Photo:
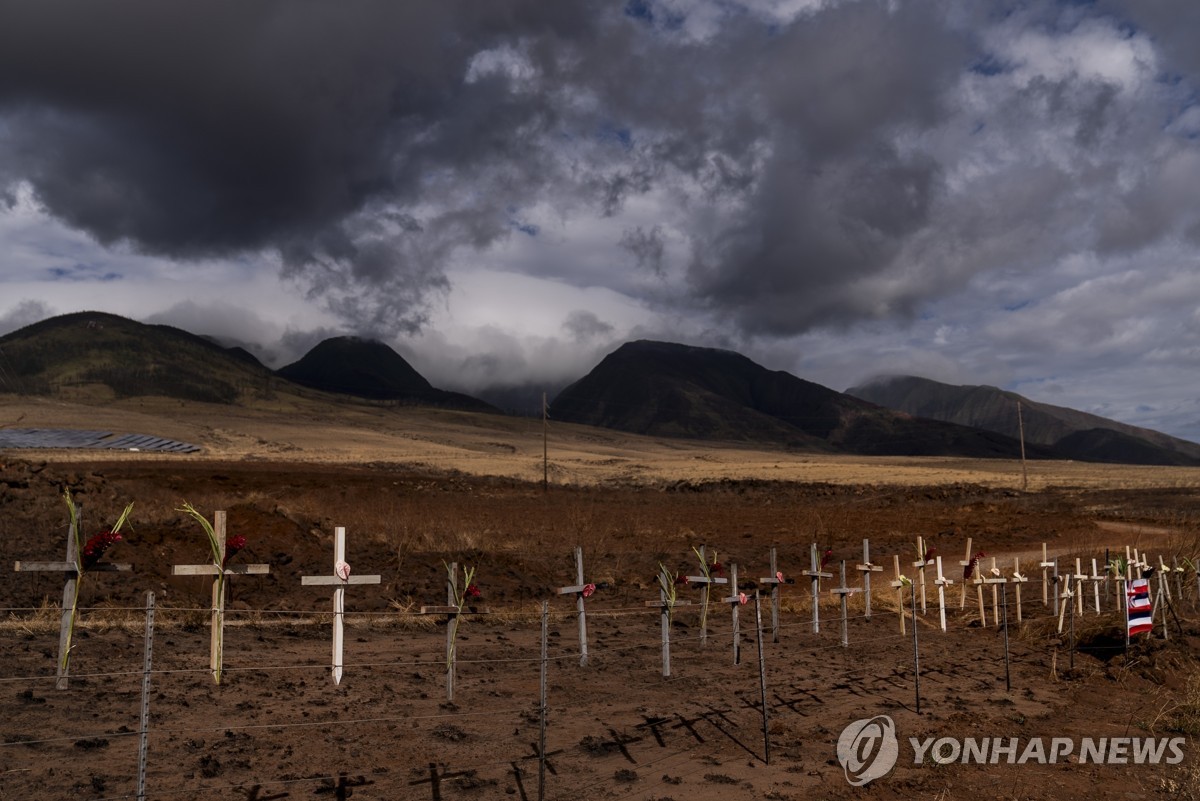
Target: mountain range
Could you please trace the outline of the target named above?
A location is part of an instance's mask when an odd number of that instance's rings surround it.
[[[621,345],[584,376],[560,391],[548,408],[553,421],[605,427],[643,435],[762,444],[802,451],[872,455],[941,455],[1016,458],[1021,450],[1015,423],[1015,402],[1022,401],[1026,454],[1031,458],[1066,458],[1090,461],[1185,465],[1200,464],[1200,445],[1068,409],[1035,403],[991,387],[954,387],[912,377],[873,382],[841,393],[782,371],[772,371],[733,351],[642,340]],[[315,396],[330,404],[364,403],[431,406],[498,415],[496,407],[469,395],[437,389],[387,344],[351,337],[325,339],[299,360],[273,372],[243,348],[226,348],[211,339],[165,325],[147,325],[106,313],[82,312],[48,319],[0,337],[0,392],[61,397],[95,402],[141,396],[161,396],[195,402],[251,405],[285,392]]]

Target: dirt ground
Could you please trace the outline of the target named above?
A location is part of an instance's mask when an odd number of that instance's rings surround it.
[[[132,500],[131,525],[103,561],[132,563],[132,573],[85,573],[68,690],[54,689],[61,576],[11,571],[1,584],[0,799],[136,798],[146,590],[156,594],[146,797],[156,799],[477,799],[538,797],[540,603],[549,600],[545,798],[712,799],[1145,797],[1199,798],[1200,681],[1195,676],[1200,623],[1194,574],[1187,573],[1170,638],[1143,638],[1125,655],[1113,587],[1104,587],[1103,610],[1075,620],[1076,653],[1041,601],[1041,543],[1065,565],[1133,547],[1169,560],[1200,553],[1200,474],[1136,470],[1088,473],[1073,465],[1042,465],[1034,492],[1014,488],[1012,465],[965,465],[948,480],[942,462],[890,464],[811,459],[816,474],[775,480],[762,461],[805,456],[758,453],[754,464],[708,475],[674,474],[669,459],[705,455],[698,444],[645,444],[641,478],[622,465],[555,480],[544,492],[524,453],[526,475],[477,462],[474,471],[415,458],[321,458],[316,428],[291,452],[265,432],[259,458],[211,447],[202,458],[37,452],[0,455],[0,560],[62,560],[67,520],[64,487],[82,504],[84,536],[104,530]],[[901,636],[891,578],[894,553],[912,576],[917,534],[944,558],[947,576],[959,582],[967,539],[1008,573],[1016,555],[1026,576],[1021,625],[1009,594],[1011,663],[1007,690],[1003,635],[985,595],[986,627],[980,624],[974,588],[961,609],[959,583],[949,588],[948,632],[940,632],[932,571],[927,576],[927,613],[918,615],[919,714],[910,628]],[[761,684],[752,603],[740,608],[741,662],[733,665],[731,605],[713,603],[703,643],[695,605],[674,610],[671,678],[663,678],[655,575],[660,566],[695,576],[700,544],[739,567],[743,591],[763,590],[771,546],[784,576],[779,642],[771,642],[769,607]],[[914,764],[909,737],[1073,737],[1186,737],[1181,765],[1012,764]],[[205,562],[208,545],[200,526],[176,510],[186,500],[205,512],[227,510],[230,533],[248,538],[236,563],[269,563],[270,575],[231,578],[223,679],[218,687],[208,671],[209,579],[171,575],[171,565]],[[837,738],[848,723],[880,714],[893,718],[902,745],[896,771],[863,787],[851,787],[837,759]],[[864,536],[878,565],[870,620],[861,593],[850,597],[847,648],[841,645],[836,579],[822,583],[820,633],[813,633],[809,582],[802,575],[813,543],[847,566],[855,588]],[[331,573],[333,527],[345,525],[353,574],[380,574],[381,584],[348,587],[345,677],[339,687],[330,681],[330,590],[301,585],[301,576]],[[421,605],[445,603],[446,562],[474,567],[485,614],[465,617],[457,633],[457,682],[454,703],[446,701],[445,621],[417,614]],[[589,665],[580,666],[574,602],[555,591],[574,582],[573,548],[584,548],[586,581],[602,585],[588,601]],[[583,448],[578,463],[611,457]],[[700,592],[685,585],[678,597],[696,603]],[[161,425],[139,430],[178,437]],[[958,480],[990,473],[1004,480]],[[504,442],[495,430],[476,437]]]

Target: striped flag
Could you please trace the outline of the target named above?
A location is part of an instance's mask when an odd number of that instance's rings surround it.
[[[1130,636],[1152,631],[1152,625],[1153,610],[1149,590],[1149,580],[1144,578],[1132,580],[1128,593],[1128,632]]]

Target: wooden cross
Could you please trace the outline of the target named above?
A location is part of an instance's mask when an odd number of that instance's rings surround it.
[[[1051,567],[1056,569],[1056,562],[1051,562],[1048,558],[1047,544],[1042,542],[1042,561],[1038,564],[1042,569],[1042,588],[1043,606],[1049,606],[1048,591],[1048,571]]]
[[[770,586],[772,641],[778,643],[779,639],[780,597],[781,585],[791,580],[784,580],[782,573],[778,570],[776,548],[772,545],[769,555],[769,569],[772,575],[766,578],[760,578],[758,583]]]
[[[686,576],[689,585],[699,585],[701,589],[701,601],[700,640],[701,644],[706,644],[707,636],[707,622],[706,617],[710,596],[710,585],[728,584],[728,580],[724,578],[713,578],[707,574],[700,576]],[[698,550],[699,559],[706,567],[706,547],[702,544]]]
[[[841,623],[841,641],[842,647],[848,647],[848,596],[861,591],[861,588],[851,588],[846,585],[846,563],[843,559],[840,563],[839,577],[841,586],[830,590],[831,594],[838,595],[840,599]]]
[[[78,584],[83,574],[83,567],[79,552],[80,529],[82,517],[82,504],[76,504],[76,514],[69,527],[65,558],[62,562],[21,560],[14,563],[14,572],[39,572],[62,573],[64,578],[63,598],[60,616],[60,633],[56,675],[56,689],[67,689],[69,685],[69,664],[72,647],[71,641],[72,623],[77,610]],[[92,572],[130,572],[132,568],[131,564],[102,563],[86,568]]]
[[[1015,585],[1016,613],[1018,623],[1022,621],[1021,588],[1022,583],[1028,582],[1028,578],[1020,573],[1019,566],[1019,559],[1014,557],[1014,566],[1011,580]]]
[[[1180,603],[1181,605],[1183,602],[1183,594],[1182,583],[1184,570],[1185,569],[1179,566],[1179,561],[1177,556],[1173,556],[1172,559],[1173,570],[1176,575],[1176,588]]]
[[[1084,609],[1083,588],[1083,582],[1089,579],[1088,575],[1082,572],[1081,563],[1081,559],[1077,557],[1075,560],[1075,573],[1069,577],[1075,581],[1075,592],[1076,614],[1082,617]]]
[[[1061,593],[1056,590],[1056,599],[1058,619],[1057,633],[1062,634],[1066,610],[1070,607],[1074,619],[1074,593],[1071,587],[1071,574],[1067,573],[1063,578]],[[1056,558],[1055,563],[1054,575],[1056,587],[1059,582],[1059,577]]]
[[[1106,576],[1098,573],[1097,566],[1097,560],[1092,557],[1091,564],[1091,574],[1087,577],[1092,583],[1094,593],[1094,607],[1097,614],[1101,613],[1100,588],[1100,582],[1104,581]]]
[[[818,559],[817,546],[814,542],[811,547],[810,569],[801,571],[802,575],[810,576],[812,584],[812,618],[813,634],[819,633],[819,606],[820,578],[832,578],[832,573],[822,572]]]
[[[983,588],[984,584],[982,569],[977,560],[974,570],[974,577],[971,583],[976,586],[977,593],[977,602],[981,627],[986,627],[986,610],[984,604]]]
[[[441,793],[441,781],[461,777],[470,777],[475,775],[476,771],[472,770],[453,772],[439,772],[439,765],[435,762],[429,762],[428,766],[429,778],[409,782],[409,787],[427,783],[431,785],[432,801],[443,801]]]
[[[992,561],[991,576],[984,578],[984,583],[991,585],[992,589],[993,603],[993,622],[996,627],[999,627],[1001,623],[999,611],[998,596],[999,585],[1007,584],[1008,578],[1003,576],[1000,571],[996,566],[996,560],[993,556]]]
[[[666,589],[667,583],[673,583],[673,578],[664,566],[659,575],[660,601],[646,601],[645,606],[651,608],[659,608],[661,612],[662,668],[662,677],[670,677],[671,673],[670,650],[670,630],[673,611],[675,607],[692,605],[687,601],[669,600]]]
[[[918,560],[913,562],[912,566],[918,569],[918,573],[921,607],[921,611],[923,615],[927,612],[925,572],[926,568],[935,564],[934,560],[926,560],[927,553],[923,537],[918,536],[917,540]]]
[[[588,662],[588,644],[585,599],[594,593],[597,588],[596,584],[586,584],[584,578],[583,554],[581,546],[576,546],[574,551],[576,570],[576,585],[558,588],[558,595],[574,595],[576,599],[580,653],[580,666],[586,666]]]
[[[468,613],[464,611],[465,603],[459,604],[458,581],[458,564],[454,561],[448,565],[447,592],[447,604],[443,606],[420,606],[419,614],[445,615],[447,624],[446,647],[446,672],[447,701],[453,701],[456,681],[456,644],[457,622],[461,615]],[[488,614],[490,609],[468,609],[470,614]]]
[[[881,572],[884,568],[880,565],[871,564],[870,558],[869,539],[863,538],[863,563],[856,565],[856,569],[862,573],[863,592],[865,603],[865,607],[864,620],[870,620],[871,616],[871,572]]]
[[[946,632],[946,613],[945,590],[947,586],[952,585],[954,581],[943,577],[942,558],[939,554],[936,560],[937,579],[934,582],[938,589],[939,607],[940,614],[939,619],[941,631]]]
[[[333,586],[333,614],[332,675],[334,684],[339,686],[343,673],[344,627],[344,602],[346,585],[380,584],[381,575],[351,575],[350,567],[345,560],[345,527],[336,527],[334,539],[334,573],[330,576],[301,576],[302,586]]]
[[[906,626],[904,608],[904,596],[903,589],[905,584],[901,579],[900,564],[898,555],[893,556],[894,579],[889,583],[891,587],[895,588],[897,593],[897,606],[899,618],[900,631],[902,636],[906,633]]]
[[[210,667],[215,683],[220,684],[223,661],[223,634],[225,595],[225,587],[224,576],[235,575],[264,575],[269,573],[270,568],[269,564],[244,564],[224,565],[226,554],[226,514],[223,510],[214,512],[213,527],[214,536],[218,546],[219,563],[214,563],[195,565],[173,565],[172,575],[213,576],[212,583],[210,626]]]
[[[968,538],[966,542],[966,550],[964,560],[959,562],[963,570],[964,579],[960,588],[960,610],[965,609],[965,601],[967,584],[973,570],[972,555],[972,539]]]
[[[722,599],[723,602],[730,604],[732,612],[733,661],[734,665],[740,664],[740,630],[739,611],[741,606],[747,603],[747,596],[739,591],[738,582],[738,570],[736,562],[730,562],[730,579],[733,595]]]
[[[1173,600],[1168,579],[1171,572],[1170,568],[1166,567],[1165,562],[1161,554],[1158,556],[1160,576],[1161,576],[1166,599],[1169,604]]]

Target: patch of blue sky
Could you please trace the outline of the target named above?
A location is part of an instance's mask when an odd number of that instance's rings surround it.
[[[631,150],[633,146],[633,136],[632,132],[629,128],[614,126],[616,125],[602,124],[596,134],[596,138],[602,142],[613,142],[619,145],[625,150]]]
[[[1004,305],[1003,309],[1008,312],[1015,312],[1023,309],[1029,306],[1032,302],[1030,299],[1018,302]]]
[[[67,281],[91,281],[108,282],[120,280],[125,276],[115,271],[101,272],[99,267],[77,263],[69,266],[48,267],[46,271],[53,279]]]

